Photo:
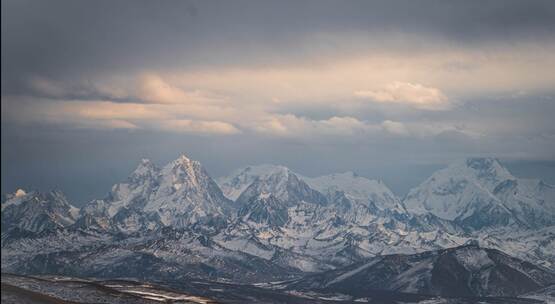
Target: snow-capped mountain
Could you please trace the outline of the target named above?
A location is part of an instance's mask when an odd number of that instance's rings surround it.
[[[48,193],[33,192],[27,193],[23,190],[19,189],[15,194],[9,195],[7,200],[2,205],[1,225],[3,233],[13,229],[18,229],[22,231],[37,233],[45,230],[59,228],[67,227],[75,223],[79,212],[79,209],[71,205],[61,191],[52,191]]]
[[[285,190],[284,184],[280,184],[277,182],[285,182],[284,176],[291,174],[295,178],[301,180],[311,188],[319,192],[325,196],[327,200],[339,199],[344,195],[348,200],[353,201],[367,205],[372,205],[382,210],[387,210],[401,212],[406,212],[400,201],[386,185],[382,181],[369,179],[359,176],[353,172],[348,172],[315,177],[307,177],[294,172],[286,167],[278,165],[260,165],[258,166],[249,166],[235,171],[228,176],[218,178],[217,181],[225,195],[232,200],[237,200],[242,193],[257,180],[261,181],[268,187],[273,187],[277,189],[268,189],[268,191],[274,193],[278,192],[277,187],[282,187],[281,192]],[[339,196],[338,192],[344,194]]]
[[[254,197],[267,194],[271,194],[283,203],[289,206],[294,206],[301,202],[324,205],[327,204],[327,200],[325,196],[319,192],[313,189],[289,169],[286,169],[273,172],[267,175],[259,176],[239,195],[236,202],[240,205],[247,204]]]
[[[289,169],[283,166],[264,164],[266,165],[250,166],[233,171],[229,176],[220,177],[216,180],[225,196],[234,201],[243,193],[245,189],[253,183],[257,179],[264,179],[268,176],[281,173],[285,174]]]
[[[554,187],[543,182],[516,178],[494,158],[471,158],[453,164],[435,173],[423,183],[410,191],[403,201],[404,205],[411,213],[420,214],[431,213],[441,218],[455,222],[465,228],[473,230],[504,226],[541,227],[555,224],[555,202]]]
[[[521,260],[512,257],[498,250],[481,248],[475,245],[467,245],[458,247],[409,255],[388,255],[373,258],[341,268],[314,275],[310,275],[302,279],[281,284],[281,288],[300,291],[305,290],[312,290],[344,293],[356,296],[362,296],[375,290],[385,290],[409,293],[438,295],[451,297],[464,296],[515,296],[546,287],[555,282],[555,273]]]
[[[2,204],[2,227],[18,227],[32,232],[48,231],[40,234],[2,234],[2,269],[7,271],[42,272],[112,276],[123,273],[136,276],[144,275],[147,270],[159,278],[191,276],[250,281],[287,278],[302,272],[316,272],[337,269],[375,257],[391,254],[409,254],[460,246],[471,242],[509,252],[516,257],[555,269],[555,239],[553,186],[540,181],[517,179],[495,160],[476,158],[457,163],[437,172],[415,189],[401,202],[382,182],[364,178],[350,172],[310,178],[300,175],[285,167],[268,165],[246,167],[227,177],[218,179],[223,192],[197,161],[182,156],[161,168],[143,159],[126,180],[113,186],[106,198],[92,201],[79,211],[67,202],[60,193],[43,196],[19,191]],[[60,228],[52,231],[44,227]],[[81,263],[85,256],[89,262]]]
[[[223,247],[273,259],[285,266],[291,266],[306,271],[318,271],[348,264],[367,257],[390,252],[416,252],[415,248],[426,249],[434,249],[462,244],[467,240],[441,233],[434,233],[438,226],[432,228],[419,225],[422,220],[412,221],[399,201],[383,183],[356,176],[351,173],[326,176],[312,179],[300,176],[285,167],[259,166],[237,171],[239,177],[230,177],[223,180],[239,181],[252,184],[245,186],[238,182],[233,184],[240,188],[244,189],[237,199],[238,204],[243,206],[233,223],[213,239]],[[312,189],[310,183],[320,190]],[[259,177],[253,173],[261,173]]]
[[[81,210],[81,216],[86,222],[84,226],[94,224],[105,229],[113,227],[125,232],[134,232],[142,229],[153,230],[161,226],[184,227],[198,222],[222,219],[229,215],[233,208],[233,202],[225,198],[217,185],[198,162],[181,155],[180,157],[160,169],[144,158],[127,180],[114,186],[106,199],[92,201]]]
[[[402,213],[406,213],[403,206],[400,201],[392,191],[380,180],[372,180],[359,176],[353,172],[347,172],[343,173],[327,175],[313,178],[302,177],[311,187],[325,194],[333,195],[337,192],[342,192],[349,200],[368,205],[372,205],[383,211],[387,210]]]

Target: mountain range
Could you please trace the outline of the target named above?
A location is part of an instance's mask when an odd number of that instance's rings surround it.
[[[346,292],[361,282],[371,289],[383,289],[388,286],[396,292],[465,296],[513,296],[548,286],[555,279],[555,187],[539,180],[516,178],[494,158],[470,158],[456,162],[436,172],[402,198],[397,197],[382,181],[368,179],[351,172],[315,177],[306,177],[282,166],[269,165],[251,166],[237,170],[228,176],[212,179],[200,163],[182,155],[161,168],[144,158],[125,181],[115,184],[105,198],[93,200],[80,209],[73,206],[59,190],[46,193],[18,191],[2,202],[2,271],[29,274],[58,274],[92,277],[173,280],[191,277],[249,283],[282,280],[293,282],[283,288],[317,289]],[[458,284],[458,279],[468,285],[460,294],[450,284]],[[476,266],[464,264],[467,256],[477,258]]]

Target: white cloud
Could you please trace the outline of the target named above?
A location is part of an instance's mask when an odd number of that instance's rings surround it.
[[[391,103],[406,104],[416,108],[430,110],[442,110],[448,108],[448,99],[438,88],[427,87],[420,84],[416,84],[404,82],[393,82],[381,89],[375,90],[355,91],[354,95],[361,98],[368,98],[376,102],[383,103]]]
[[[170,84],[157,75],[152,73],[144,73],[138,79],[138,90],[137,94],[139,98],[148,102],[153,103],[169,104],[176,103],[182,103],[189,102],[190,97],[185,92],[185,91]]]
[[[233,134],[240,133],[240,130],[231,123],[217,120],[209,120],[187,117],[187,111],[191,108],[181,105],[163,105],[153,104],[119,103],[107,101],[55,101],[48,99],[22,98],[12,98],[4,97],[2,101],[2,120],[8,120],[19,123],[44,123],[64,125],[76,128],[99,129],[146,129],[188,133],[209,134]]]
[[[171,117],[169,114],[162,110],[147,104],[127,103],[119,103],[107,101],[101,101],[79,102],[66,102],[58,103],[56,108],[64,112],[79,116],[84,118],[96,120],[112,120],[110,119],[137,120],[166,119]]]
[[[215,121],[197,121],[186,119],[180,119],[176,120],[162,121],[158,126],[160,129],[168,131],[184,133],[209,134],[213,134],[228,135],[240,133],[240,130],[231,124],[225,122]]]
[[[271,115],[260,121],[256,122],[253,129],[258,132],[268,134],[281,136],[294,137],[321,136],[347,136],[359,134],[374,130],[378,130],[376,126],[366,123],[355,118],[346,116],[340,117],[335,116],[324,120],[313,120],[305,117],[301,117],[291,114],[283,115]]]
[[[406,127],[403,123],[389,120],[382,121],[382,125],[383,129],[390,133],[397,135],[408,135],[409,133],[408,129]]]
[[[175,104],[122,103],[107,101],[54,100],[46,98],[24,97],[2,97],[2,121],[10,121],[18,123],[45,123],[63,125],[74,128],[101,129],[155,130],[180,133],[232,135],[250,131],[269,136],[309,139],[314,138],[358,138],[366,136],[400,135],[422,138],[434,136],[447,132],[456,132],[474,138],[481,137],[486,127],[474,125],[470,127],[460,123],[432,121],[403,121],[385,120],[380,123],[371,123],[348,115],[332,117],[318,120],[293,114],[274,114],[269,109],[254,107],[249,108],[225,107],[214,105],[204,107],[199,105]]]
[[[485,136],[483,132],[464,126],[458,125],[453,122],[444,122],[440,123],[430,122],[417,122],[409,125],[408,129],[409,128],[414,136],[422,137],[437,136],[443,134],[458,134],[466,136],[466,137],[476,139]]]
[[[301,138],[306,139],[320,137],[332,137],[330,138],[351,137],[357,138],[368,136],[372,137],[395,136],[408,136],[421,139],[434,137],[447,132],[453,132],[464,135],[470,138],[478,138],[484,136],[482,133],[464,126],[457,125],[447,122],[437,122],[421,121],[405,122],[389,120],[385,120],[380,123],[372,123],[360,120],[356,118],[347,116],[335,116],[328,119],[320,120],[315,120],[305,117],[300,117],[293,114],[286,114],[284,115],[269,115],[257,121],[245,126],[245,127],[261,134],[293,138]]]
[[[125,129],[129,130],[140,129],[142,128],[136,124],[126,120],[116,119],[89,119],[77,116],[72,117],[68,116],[58,116],[56,117],[50,117],[47,122],[56,124],[65,125],[79,129],[87,129],[108,130]]]
[[[388,120],[384,120],[381,125],[383,131],[395,135],[409,136],[422,139],[425,138],[435,137],[444,134],[459,134],[472,139],[476,139],[485,136],[485,134],[469,127],[464,125],[460,125],[452,122],[441,122],[423,121],[403,122]]]
[[[31,77],[28,82],[29,87],[36,93],[43,95],[54,97],[60,97],[64,95],[67,91],[63,84],[51,80],[46,78],[40,77]]]
[[[533,54],[526,52],[489,57],[478,52],[447,50],[439,52],[425,52],[407,56],[394,53],[373,52],[371,56],[329,57],[326,61],[295,65],[213,67],[194,70],[162,70],[149,72],[99,76],[93,79],[77,79],[66,82],[34,77],[30,82],[36,94],[47,98],[36,98],[34,105],[22,106],[16,103],[5,111],[2,103],[2,119],[32,122],[67,124],[72,127],[118,129],[148,129],[208,134],[234,134],[240,132],[252,131],[270,136],[307,137],[316,136],[352,136],[380,132],[386,135],[408,135],[418,137],[434,136],[442,132],[454,131],[476,137],[489,130],[485,127],[472,126],[472,130],[454,127],[457,108],[445,113],[444,124],[426,117],[435,113],[420,113],[415,118],[412,109],[439,110],[449,109],[452,102],[443,91],[463,101],[461,93],[505,89],[524,79],[504,79],[523,75],[510,72],[530,63],[517,54]],[[301,116],[324,113],[330,118],[316,120]],[[375,103],[405,105],[401,106],[368,106]],[[525,82],[521,89],[534,91],[534,87]],[[368,123],[365,119],[381,118],[379,122]],[[370,88],[368,84],[389,84]],[[536,78],[543,82],[548,81],[538,74]],[[360,102],[354,95],[362,99],[375,102]],[[540,57],[537,62],[548,65]],[[471,69],[458,67],[470,65]],[[401,79],[408,82],[395,81]]]
[[[104,121],[99,121],[89,122],[88,126],[97,127],[95,128],[115,129],[139,129],[140,127],[128,121],[122,120],[102,120]],[[84,127],[86,126],[85,124]]]

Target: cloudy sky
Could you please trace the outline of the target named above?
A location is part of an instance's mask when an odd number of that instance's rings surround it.
[[[316,1],[9,1],[2,1],[1,55],[2,193],[13,192],[16,188],[37,189],[60,188],[78,203],[105,194],[112,184],[126,177],[142,156],[163,164],[183,152],[202,162],[215,177],[247,164],[272,163],[286,165],[301,173],[312,175],[351,170],[365,176],[383,179],[401,195],[436,169],[456,159],[469,156],[496,156],[522,176],[536,176],[555,181],[555,1]]]

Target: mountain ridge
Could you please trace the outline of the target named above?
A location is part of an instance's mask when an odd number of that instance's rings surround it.
[[[86,255],[92,260],[88,265],[71,264],[75,272],[80,267],[90,273],[111,273],[108,265],[117,265],[122,272],[138,264],[126,264],[126,260],[140,261],[152,269],[172,269],[196,276],[219,277],[237,280],[256,281],[270,278],[283,278],[305,272],[317,272],[340,268],[365,259],[388,254],[409,254],[458,246],[471,242],[510,252],[519,257],[555,270],[555,226],[547,220],[535,226],[522,225],[532,218],[527,208],[511,209],[499,202],[505,198],[514,206],[528,206],[550,212],[552,186],[543,182],[516,179],[494,159],[461,161],[440,174],[451,188],[439,187],[445,183],[429,182],[434,176],[421,184],[422,193],[448,193],[441,197],[474,198],[452,219],[443,218],[435,209],[418,212],[394,195],[383,182],[367,179],[350,172],[312,178],[304,177],[283,166],[253,166],[235,171],[236,175],[218,180],[223,189],[212,179],[200,163],[182,155],[161,168],[144,158],[125,181],[115,184],[106,198],[92,201],[79,211],[79,216],[66,225],[58,226],[53,231],[27,230],[22,225],[12,234],[2,232],[2,269],[11,270],[19,269],[38,270],[25,265],[50,265],[42,270],[59,271],[63,261],[73,261]],[[5,210],[16,210],[18,204],[2,204],[3,228]],[[267,273],[259,274],[246,261],[250,259]],[[223,195],[238,195],[234,202]],[[459,177],[453,167],[464,171]],[[456,217],[469,211],[470,216]],[[458,177],[463,183],[453,182]],[[466,197],[459,193],[472,193]]]

